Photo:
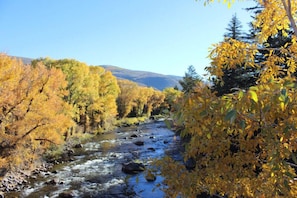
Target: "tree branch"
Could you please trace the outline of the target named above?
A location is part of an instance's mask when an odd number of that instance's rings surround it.
[[[46,141],[56,145],[60,145],[51,140],[42,138],[37,138],[34,140],[39,141]]]
[[[47,125],[44,123],[41,124],[39,123],[37,124],[23,135],[16,140],[12,146],[16,146],[17,143],[21,140],[27,136],[36,129],[41,126]]]
[[[296,24],[292,15],[292,11],[291,0],[287,0],[287,2],[286,4],[286,0],[282,0],[282,3],[285,9],[286,13],[288,17],[292,28],[293,28],[294,34],[297,38],[297,28]]]

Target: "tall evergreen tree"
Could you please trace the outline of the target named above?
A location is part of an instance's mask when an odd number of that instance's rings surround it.
[[[255,73],[254,68],[246,68],[242,65],[238,65],[237,68],[233,69],[224,69],[223,71],[223,75],[221,79],[218,79],[214,78],[213,81],[213,85],[212,89],[217,92],[217,95],[220,96],[226,94],[231,93],[237,90],[238,89],[247,89],[251,86],[253,86],[256,82]],[[226,29],[228,31],[224,34],[225,40],[226,42],[230,42],[230,44],[233,44],[234,40],[242,41],[246,40],[247,36],[246,35],[242,30],[242,26],[240,21],[235,14],[232,18]]]
[[[282,53],[280,49],[283,48],[288,48],[291,44],[293,32],[292,30],[279,30],[275,35],[268,37],[267,41],[262,44],[259,48],[258,52],[255,56],[255,63],[259,64],[263,63],[267,60],[267,56],[272,52],[276,55],[285,59],[288,55]],[[249,33],[247,37],[247,42],[252,43],[256,43],[257,41],[257,34],[262,31],[261,28],[256,28],[251,22],[250,24],[250,28]],[[256,6],[249,8],[245,9],[248,11],[252,12],[252,18],[256,19],[256,16],[262,12],[264,8],[262,5],[258,4]],[[279,65],[280,69],[281,70],[285,70],[288,68],[286,64],[280,63],[275,63]]]
[[[242,26],[241,23],[237,17],[236,14],[234,14],[226,29],[227,31],[224,35],[224,36],[227,40],[229,38],[233,39],[240,40],[243,38]]]
[[[182,80],[179,81],[180,84],[184,93],[188,93],[192,91],[196,84],[198,82],[202,81],[202,79],[197,73],[193,65],[190,65],[188,68],[186,73]]]

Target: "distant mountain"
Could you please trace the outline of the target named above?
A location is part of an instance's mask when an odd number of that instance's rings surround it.
[[[178,81],[182,79],[182,77],[171,75],[166,75],[150,72],[144,71],[140,71],[125,69],[120,67],[108,65],[99,65],[105,68],[107,70],[112,72],[114,76],[118,78],[125,79],[135,82],[141,85],[155,88],[159,90],[162,90],[166,88],[171,87],[177,86],[180,88],[179,82]],[[24,57],[11,56],[14,58],[20,59],[22,60],[24,64],[30,64],[33,59]]]
[[[12,56],[11,55],[12,58],[21,59],[24,64],[31,64],[31,61],[35,59],[33,59],[24,57]]]
[[[103,67],[107,70],[112,72],[114,76],[118,78],[130,80],[136,82],[141,85],[144,85],[149,87],[153,87],[159,90],[162,90],[169,87],[180,86],[178,81],[182,79],[182,77],[170,75],[166,75],[150,72],[144,71],[140,71],[125,69],[120,67],[108,65],[100,65]]]

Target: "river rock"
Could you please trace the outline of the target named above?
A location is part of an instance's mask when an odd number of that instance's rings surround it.
[[[137,138],[138,136],[135,134],[133,134],[129,137],[133,138]]]
[[[83,145],[81,144],[78,144],[74,145],[74,148],[83,148]]]
[[[46,182],[45,183],[45,184],[50,185],[56,185],[60,183],[58,178],[55,178]]]
[[[148,171],[145,177],[146,180],[150,182],[155,181],[156,180],[156,176],[150,171]]]
[[[150,147],[146,149],[152,151],[153,151],[154,153],[155,149],[156,148]]]
[[[7,168],[0,168],[0,177],[4,177],[7,172],[8,172]]]
[[[60,193],[58,197],[61,198],[71,198],[75,197],[75,193],[72,191],[68,191]]]
[[[138,146],[143,146],[144,144],[144,142],[142,141],[137,141],[133,143]]]
[[[141,163],[129,162],[130,163],[126,163],[122,165],[122,171],[127,174],[136,174],[145,170],[145,166]]]

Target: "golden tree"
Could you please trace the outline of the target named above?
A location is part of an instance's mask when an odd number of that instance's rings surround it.
[[[89,66],[84,63],[74,60],[69,59],[55,60],[45,58],[32,61],[34,66],[41,61],[49,68],[57,68],[62,70],[66,77],[67,81],[67,88],[69,95],[64,97],[64,100],[73,106],[73,119],[77,124],[82,126],[84,132],[95,130],[103,130],[111,126],[113,119],[116,117],[117,113],[116,99],[120,90],[119,89],[116,78],[112,74],[112,73],[99,66]]]
[[[93,127],[108,128],[112,126],[113,122],[117,115],[117,107],[116,100],[120,91],[117,81],[116,77],[112,75],[111,71],[107,71],[103,68],[98,66],[93,66],[95,67],[90,67],[90,74],[93,78],[95,90],[92,92],[95,93],[91,103],[88,107],[88,114],[90,118]]]
[[[33,163],[46,148],[52,144],[61,144],[63,141],[63,136],[65,132],[72,124],[70,116],[71,107],[61,99],[66,96],[67,92],[65,91],[67,83],[63,74],[60,70],[54,69],[47,69],[43,64],[37,64],[34,68],[29,65],[24,65],[20,62],[1,53],[0,58],[1,73],[0,71],[0,92],[1,96],[0,101],[0,153],[1,159],[8,163],[0,166],[23,166],[28,166]]]
[[[120,89],[120,93],[117,99],[117,102],[119,117],[122,118],[126,117],[133,109],[136,105],[136,103],[138,92],[138,88],[139,86],[134,82],[127,80],[118,80],[118,82]]]

